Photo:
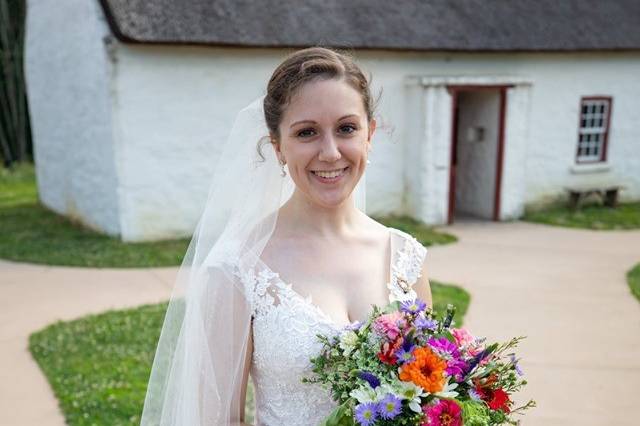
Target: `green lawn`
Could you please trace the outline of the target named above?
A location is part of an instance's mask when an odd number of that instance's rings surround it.
[[[151,366],[166,307],[164,303],[157,305],[147,305],[132,309],[108,312],[67,322],[57,322],[31,335],[29,341],[29,349],[48,379],[60,404],[68,426],[99,426],[138,425]],[[469,303],[469,294],[460,288],[432,282],[435,310],[442,309],[448,302],[457,306],[456,325],[460,326]],[[250,421],[253,408],[252,390],[250,387],[247,409]]]
[[[631,293],[640,301],[640,263],[637,263],[627,274],[627,278],[628,284],[630,288]]]
[[[408,216],[401,216],[391,215],[384,217],[374,217],[375,220],[383,224],[406,232],[412,235],[425,246],[428,246],[440,244],[446,244],[456,242],[457,238],[453,235],[441,232],[415,219]]]
[[[23,164],[12,171],[0,168],[0,248],[0,258],[23,262],[43,264],[94,267],[142,267],[179,265],[188,246],[189,239],[170,240],[150,243],[126,243],[86,228],[43,207],[38,201],[33,165]]]
[[[615,208],[606,207],[598,203],[592,203],[584,205],[578,210],[574,212],[564,205],[555,205],[540,211],[527,211],[522,220],[533,222],[566,227],[600,230],[632,229],[636,229],[640,228],[640,202],[624,203]]]

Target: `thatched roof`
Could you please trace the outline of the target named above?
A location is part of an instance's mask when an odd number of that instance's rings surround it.
[[[253,47],[304,47],[312,45],[373,49],[436,51],[555,51],[640,50],[640,1],[634,0],[330,0],[100,0],[112,30],[122,42],[138,43],[195,44]]]

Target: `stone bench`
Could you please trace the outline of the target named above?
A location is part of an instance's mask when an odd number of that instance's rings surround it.
[[[618,195],[620,191],[626,187],[617,183],[606,183],[604,184],[591,184],[566,186],[565,189],[569,195],[569,206],[573,211],[579,209],[581,202],[587,197],[592,194],[598,194],[604,205],[611,207],[616,207],[618,203]]]

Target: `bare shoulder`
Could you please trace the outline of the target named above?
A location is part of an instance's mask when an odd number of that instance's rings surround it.
[[[372,235],[383,236],[389,235],[388,234],[389,227],[386,226],[375,220],[369,216],[363,214],[363,218],[364,228],[368,234]]]

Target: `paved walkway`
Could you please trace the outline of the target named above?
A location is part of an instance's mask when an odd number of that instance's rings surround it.
[[[166,268],[137,270],[125,269],[100,269],[41,266],[0,261],[0,426],[63,426],[65,422],[47,381],[27,349],[29,334],[57,320],[67,320],[111,309],[131,307],[142,304],[159,302],[168,298],[174,283],[175,268]]]
[[[518,335],[527,335],[518,352],[524,359],[521,364],[530,383],[520,402],[534,397],[539,403],[523,420],[522,425],[582,425],[634,425],[640,385],[640,303],[631,296],[625,281],[625,272],[640,260],[640,231],[604,232],[565,229],[521,222],[501,223],[465,221],[444,229],[460,238],[457,244],[430,248],[430,277],[439,281],[457,283],[471,292],[473,298],[465,323],[474,333],[501,340]],[[48,384],[27,350],[28,334],[58,319],[72,319],[89,313],[161,301],[169,296],[176,268],[137,270],[104,270],[26,265],[0,261],[0,425],[23,426],[63,426],[64,422]]]
[[[528,381],[521,403],[533,397],[539,404],[523,418],[522,425],[567,426],[639,425],[636,413],[640,397],[640,302],[633,298],[626,283],[626,271],[640,261],[640,231],[598,231],[576,230],[521,222],[505,223],[483,223],[465,222],[445,229],[459,237],[459,244],[434,247],[429,252],[431,263],[431,278],[459,284],[471,292],[473,298],[465,323],[474,333],[503,341],[519,335],[528,336],[519,347],[518,354],[523,357],[522,367]]]

